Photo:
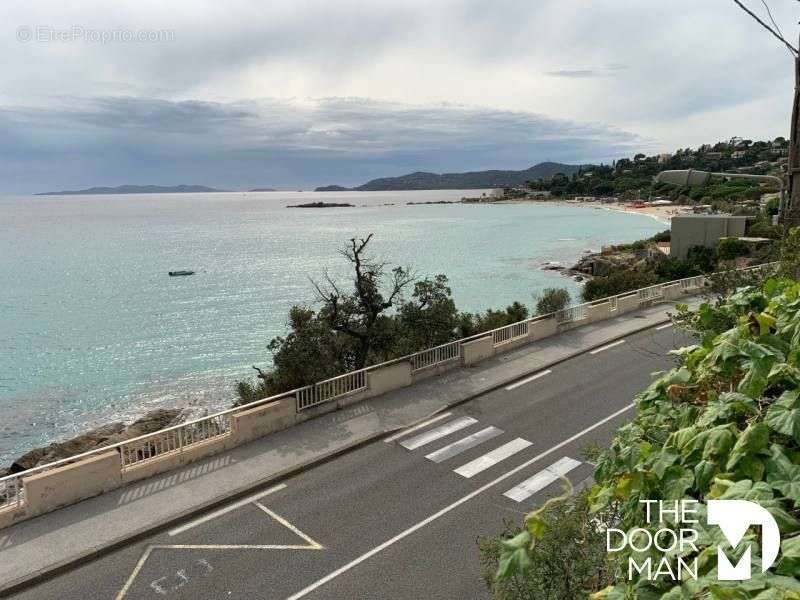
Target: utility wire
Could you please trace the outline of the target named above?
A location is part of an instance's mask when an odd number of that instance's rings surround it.
[[[775,29],[782,38],[784,38],[782,31],[779,26],[774,19],[769,6],[765,0],[760,0],[763,5],[771,22]],[[790,51],[790,54],[794,55]]]
[[[732,1],[748,14],[775,37],[779,40],[789,49],[793,56],[798,56],[798,50],[787,41],[778,33],[774,30],[754,13],[749,9],[739,0],[734,0]]]

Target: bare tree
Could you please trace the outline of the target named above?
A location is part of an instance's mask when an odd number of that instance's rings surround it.
[[[351,264],[354,270],[353,293],[343,292],[340,286],[326,271],[324,275],[324,283],[313,281],[318,300],[324,305],[319,314],[326,320],[330,328],[356,340],[356,348],[352,368],[359,369],[365,367],[371,351],[381,348],[387,337],[382,317],[400,301],[403,290],[416,279],[409,269],[399,266],[389,269],[388,263],[372,260],[366,254],[366,248],[374,234],[370,234],[365,238],[360,239],[352,238],[340,252]],[[386,291],[381,291],[385,281]]]

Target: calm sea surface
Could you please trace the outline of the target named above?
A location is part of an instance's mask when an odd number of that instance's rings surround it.
[[[343,263],[336,251],[351,237],[374,233],[372,253],[392,262],[411,265],[422,275],[448,274],[458,307],[466,311],[505,306],[516,300],[533,305],[532,296],[546,286],[564,286],[577,295],[578,285],[561,275],[541,271],[538,266],[549,259],[569,263],[583,251],[610,242],[633,241],[666,228],[649,217],[574,206],[520,205],[406,205],[408,201],[451,200],[476,193],[461,191],[416,192],[306,193],[299,192],[47,197],[0,197],[0,463],[34,446],[69,435],[105,421],[132,418],[154,407],[191,404],[229,406],[235,381],[251,374],[250,364],[268,365],[267,340],[286,331],[286,313],[293,304],[314,302],[309,277],[318,277],[325,268],[342,274]],[[286,205],[319,200],[350,202],[357,208],[287,209]],[[194,277],[169,278],[168,270],[196,269]]]

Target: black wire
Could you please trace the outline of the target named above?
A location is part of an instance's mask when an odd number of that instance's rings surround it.
[[[748,14],[775,37],[779,40],[792,52],[793,56],[798,56],[798,50],[788,42],[754,13],[738,0],[734,0],[732,1]]]
[[[765,0],[761,0],[762,3],[772,24],[775,28],[778,33],[782,38],[784,37],[782,31],[779,26],[774,19],[769,6]],[[794,55],[790,50],[790,54]]]

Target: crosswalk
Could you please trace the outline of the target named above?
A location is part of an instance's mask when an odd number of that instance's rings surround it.
[[[437,442],[448,442],[442,446],[426,454],[425,459],[437,464],[451,461],[455,464],[458,457],[463,453],[476,448],[486,449],[484,453],[453,468],[452,472],[466,479],[472,478],[486,470],[501,466],[503,462],[514,456],[534,448],[532,442],[520,437],[516,437],[507,441],[499,440],[506,432],[492,424],[470,433],[469,429],[481,426],[477,418],[469,416],[454,417],[450,413],[446,413],[446,417],[441,415],[414,427],[396,434],[385,441],[396,442],[408,451],[414,451]],[[580,461],[564,456],[504,492],[502,496],[517,502],[522,502],[546,488],[582,465]]]

